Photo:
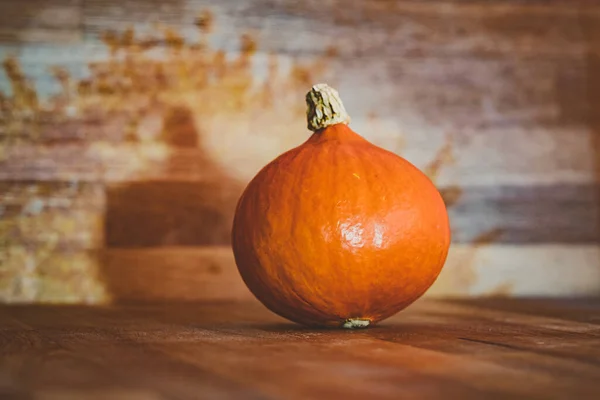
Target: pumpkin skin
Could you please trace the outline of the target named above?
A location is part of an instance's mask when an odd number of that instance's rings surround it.
[[[450,245],[450,229],[446,207],[440,194],[428,177],[408,161],[367,141],[344,123],[334,123],[314,132],[305,143],[282,154],[263,168],[249,183],[238,202],[232,228],[232,245],[236,264],[244,282],[257,299],[273,312],[289,320],[308,326],[357,328],[370,326],[397,313],[421,297],[434,282],[443,268]]]

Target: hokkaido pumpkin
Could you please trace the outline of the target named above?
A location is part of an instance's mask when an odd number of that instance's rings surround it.
[[[237,204],[232,231],[232,245],[236,264],[244,282],[257,299],[273,312],[289,320],[309,326],[355,328],[371,326],[403,309],[422,296],[435,281],[445,262],[450,244],[450,232],[447,211],[441,195],[426,175],[405,159],[373,144],[348,127],[350,120],[336,90],[324,84],[317,84],[306,95],[308,127],[313,133],[303,144],[284,153],[265,166],[248,184]]]

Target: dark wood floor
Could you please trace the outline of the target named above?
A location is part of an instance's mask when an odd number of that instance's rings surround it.
[[[306,329],[276,317],[255,302],[157,305],[125,305],[101,308],[78,306],[4,306],[0,308],[0,399],[325,399],[423,399],[436,398],[477,399],[481,398],[598,399],[600,395],[600,300],[423,300],[372,330],[324,331]]]

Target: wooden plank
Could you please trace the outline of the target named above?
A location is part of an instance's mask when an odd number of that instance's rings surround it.
[[[499,234],[495,241],[497,243],[568,243],[595,244],[600,242],[600,228],[598,224],[600,213],[597,207],[600,202],[600,193],[597,186],[559,185],[517,186],[507,187],[498,185],[493,187],[485,186],[462,188],[462,195],[450,210],[450,218],[453,231],[453,240],[457,243],[467,243],[483,233],[497,230]]]
[[[600,193],[597,185],[539,185],[535,186],[509,186],[440,187],[448,205],[454,243],[470,243],[489,232],[497,232],[493,239],[495,243],[567,243],[594,244],[600,241],[599,215]],[[143,182],[110,186],[107,193],[106,242],[111,247],[144,247],[178,245],[216,245],[229,243],[232,219],[236,203],[244,186],[239,182],[222,180],[204,183],[156,182]],[[153,199],[145,203],[143,199]]]
[[[494,244],[492,234],[481,237],[471,245],[452,245],[447,261],[442,272],[428,293],[429,296],[498,296],[502,297],[543,296],[596,296],[600,291],[600,270],[597,265],[600,258],[600,248],[596,245],[559,245],[555,244],[511,245]]]
[[[596,246],[558,246],[554,245],[518,246],[493,245],[487,244],[453,245],[446,264],[437,281],[426,294],[425,297],[464,296],[543,296],[594,295],[600,293],[600,273],[596,263],[600,256],[600,248]],[[179,247],[147,249],[110,249],[105,253],[102,268],[108,290],[117,301],[137,301],[141,302],[173,300],[189,301],[200,300],[214,300],[253,299],[240,277],[230,247],[215,247],[201,248]]]
[[[92,23],[102,21],[120,21],[126,24],[128,20],[131,21],[158,21],[178,24],[182,22],[182,18],[187,10],[186,5],[190,1],[177,0],[166,3],[159,0],[129,0],[125,2],[94,0],[85,0],[83,7],[86,28]]]
[[[14,329],[15,322],[19,324],[23,330],[30,329],[42,332],[52,332],[67,338],[97,341],[113,340],[117,342],[124,342],[135,340],[140,343],[147,343],[155,341],[184,341],[207,335],[203,330],[226,326],[232,323],[247,327],[257,324],[277,324],[286,323],[281,317],[269,312],[261,304],[254,300],[237,302],[225,301],[186,302],[123,303],[116,305],[87,306],[81,305],[1,305],[2,315],[9,320],[0,320],[0,328],[9,331]],[[172,337],[169,332],[178,328],[178,335]],[[287,328],[298,327],[288,322]],[[104,335],[112,335],[108,340]]]
[[[29,0],[25,3],[17,0],[5,0],[0,3],[0,42],[75,42],[81,41],[83,37],[83,25],[82,0],[53,0],[49,2],[42,0]]]
[[[534,55],[543,57],[576,56],[586,47],[579,31],[573,27],[580,24],[596,25],[599,13],[598,5],[581,0],[575,4],[563,2],[529,4],[522,2],[496,2],[492,3],[444,1],[422,3],[410,1],[393,2],[383,1],[358,1],[349,5],[336,1],[324,4],[316,2],[304,2],[300,5],[292,1],[256,0],[242,4],[232,1],[224,1],[217,4],[193,0],[183,9],[178,5],[163,8],[137,7],[129,12],[123,3],[94,0],[86,7],[85,28],[89,35],[137,21],[158,19],[192,28],[196,13],[207,7],[223,18],[223,24],[236,19],[236,26],[243,30],[260,30],[261,34],[269,38],[269,48],[279,51],[292,51],[296,53],[312,53],[316,45],[335,36],[337,48],[348,57],[367,57],[394,54],[406,57],[437,55],[492,57],[507,55],[525,57]],[[292,24],[295,29],[281,30],[284,24]],[[109,11],[116,8],[122,11],[112,16]],[[266,19],[272,20],[272,24],[263,24]]]
[[[216,301],[253,299],[238,273],[230,247],[209,246],[205,247],[172,247],[148,249],[111,249],[104,251],[75,251],[55,250],[49,254],[36,258],[22,248],[5,248],[0,275],[0,297],[2,301],[16,303],[38,302],[43,303],[102,303],[112,300],[119,302]],[[443,270],[436,282],[424,296],[431,298],[466,296],[592,296],[600,293],[600,272],[597,267],[600,256],[600,248],[596,246],[550,245],[516,246],[480,243],[472,245],[453,245]]]
[[[598,307],[600,306],[597,302],[584,297],[569,298],[565,298],[561,300],[551,297],[520,298],[518,302],[510,301],[510,299],[499,297],[492,297],[490,298],[480,299],[475,303],[470,304],[464,299],[452,299],[448,300],[449,304],[482,308],[495,313],[509,312],[513,314],[522,314],[518,317],[522,320],[526,319],[531,321],[533,316],[541,323],[547,323],[556,329],[558,319],[562,320],[562,325],[574,325],[570,322],[579,322],[583,324],[593,324],[600,325],[600,320]],[[542,318],[547,320],[542,322]]]
[[[355,59],[346,60],[336,51],[323,64],[314,68],[312,79],[329,79],[340,87],[352,115],[367,116],[373,113],[400,120],[410,118],[414,108],[428,124],[453,123],[452,128],[457,129],[471,126],[478,130],[494,125],[504,128],[518,124],[536,122],[544,126],[565,122],[576,122],[585,111],[585,102],[570,102],[574,97],[585,95],[587,79],[585,53],[578,59],[570,60],[519,59],[507,58],[492,59],[459,57],[446,59],[431,57],[415,60],[397,56],[383,56],[366,64]],[[128,40],[133,41],[132,46],[118,45],[115,51],[132,56],[126,63],[121,59],[109,59],[110,50],[126,38],[129,31],[122,29],[112,34],[116,38],[78,46],[25,46],[20,58],[23,67],[31,72],[32,78],[38,81],[37,89],[46,94],[52,77],[48,72],[51,68],[60,66],[76,73],[78,79],[85,82],[99,80],[101,71],[110,74],[114,85],[126,79],[143,80],[148,87],[137,87],[146,90],[158,84],[150,73],[158,64],[167,69],[169,78],[167,85],[186,78],[188,87],[199,84],[206,85],[205,81],[188,79],[187,74],[201,72],[182,69],[180,64],[194,64],[195,68],[219,67],[213,59],[217,51],[226,51],[224,44],[215,39],[211,46],[198,48],[198,39],[181,40],[182,51],[175,52],[155,51],[151,47],[147,50],[144,36]],[[282,73],[287,74],[289,65],[303,60],[307,65],[327,52],[327,48],[317,51],[314,55],[292,60],[298,56],[261,47],[262,43],[258,38],[252,42],[255,47],[250,56],[257,69],[251,73],[257,81],[264,80],[270,55],[277,55]],[[245,43],[241,32],[232,40],[234,48],[228,51],[232,57],[238,53]],[[81,70],[92,60],[90,75],[84,77]],[[128,100],[122,99],[119,107],[130,108]],[[152,43],[165,39],[158,34]],[[151,69],[141,76],[138,69]],[[365,99],[355,92],[369,94]],[[114,99],[105,92],[106,101]],[[315,74],[319,68],[327,74]],[[78,55],[70,54],[77,47]],[[304,82],[307,87],[314,82]],[[177,29],[171,34],[179,35]],[[404,109],[403,115],[397,114]]]
[[[0,180],[69,181],[73,180],[119,182],[149,180],[204,181],[219,172],[246,183],[265,165],[280,154],[309,137],[300,130],[283,143],[277,141],[270,143],[267,135],[258,142],[247,138],[244,131],[233,126],[222,143],[217,141],[217,131],[207,133],[202,139],[210,143],[206,147],[195,149],[178,149],[161,143],[135,144],[98,142],[84,143],[65,143],[53,145],[29,144],[0,144]],[[509,129],[498,136],[493,136],[500,131],[495,129],[471,137],[470,143],[454,144],[450,151],[450,157],[442,160],[436,180],[439,185],[483,185],[492,181],[502,185],[563,184],[587,184],[595,181],[595,154],[589,145],[593,135],[588,131],[575,130],[555,135],[546,130],[532,130],[527,136],[522,129]],[[424,138],[409,134],[402,136],[380,128],[374,123],[355,128],[377,145],[396,152],[423,170],[429,170],[445,147],[445,140],[433,132],[430,143],[421,145]],[[80,135],[76,129],[54,127],[53,131],[74,137]],[[535,146],[543,140],[549,149],[543,153]],[[565,148],[555,158],[549,155],[554,148]],[[236,143],[227,153],[224,148],[229,143]]]

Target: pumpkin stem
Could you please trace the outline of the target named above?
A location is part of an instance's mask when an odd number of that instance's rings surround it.
[[[350,118],[345,109],[337,91],[326,84],[322,83],[313,86],[306,96],[308,129],[314,132],[339,123],[349,124]]]

